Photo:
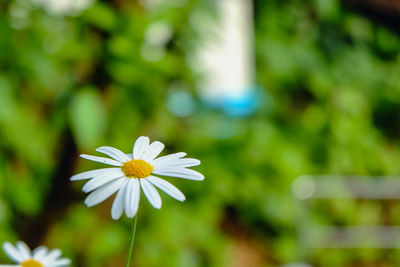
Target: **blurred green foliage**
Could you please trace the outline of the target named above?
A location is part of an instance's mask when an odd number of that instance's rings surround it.
[[[84,194],[80,192],[81,183],[70,183],[68,179],[72,174],[101,166],[77,158],[80,153],[92,153],[97,146],[110,145],[129,152],[137,135],[147,135],[166,144],[166,152],[186,151],[192,157],[202,159],[202,165],[196,168],[207,176],[203,183],[168,178],[186,194],[187,202],[179,203],[163,195],[163,209],[155,211],[143,197],[140,205],[136,245],[133,258],[135,266],[278,266],[285,263],[302,260],[296,233],[296,207],[291,194],[291,183],[299,174],[314,174],[397,175],[400,171],[400,148],[397,140],[400,135],[400,39],[393,32],[345,8],[336,0],[255,1],[255,50],[257,70],[257,82],[263,89],[261,104],[257,112],[248,118],[230,117],[218,110],[207,108],[197,97],[195,82],[198,75],[188,67],[189,56],[200,46],[206,32],[193,25],[193,17],[204,18],[204,25],[212,25],[214,17],[212,1],[148,1],[147,5],[128,0],[99,1],[78,15],[54,15],[26,0],[7,0],[0,3],[0,241],[23,239],[33,246],[40,244],[61,248],[66,256],[71,257],[76,266],[123,266],[128,243],[129,221],[125,218],[117,222],[110,218],[111,200],[89,209],[83,205]],[[399,266],[400,257],[377,250],[321,251],[308,260],[316,266],[345,266],[387,262],[385,266]],[[195,114],[185,117],[176,117],[167,109],[166,100],[176,84],[196,98]],[[169,24],[173,30],[171,39],[158,48],[148,44],[145,37],[148,26],[159,22]],[[378,223],[381,210],[375,204],[360,209],[369,223]],[[337,206],[344,218],[350,218],[360,206],[356,202]],[[319,209],[317,216],[327,223],[336,223],[331,209]],[[400,211],[397,207],[392,222],[397,224]]]

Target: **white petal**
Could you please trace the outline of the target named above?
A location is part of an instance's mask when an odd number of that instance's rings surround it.
[[[111,215],[114,220],[118,220],[122,215],[124,210],[124,199],[126,187],[126,182],[127,184],[129,180],[127,179],[126,178],[124,183],[119,190],[114,200],[111,211]]]
[[[24,242],[20,241],[19,240],[16,244],[21,256],[22,256],[26,259],[32,258],[31,257],[31,252],[29,248]]]
[[[180,190],[170,183],[163,179],[153,176],[149,176],[147,179],[153,184],[159,188],[172,197],[180,201],[184,201],[186,199],[184,195]]]
[[[107,146],[103,146],[98,148],[97,147],[96,151],[103,153],[120,162],[125,163],[125,162],[130,160],[126,155],[126,154],[119,150],[115,148]]]
[[[81,154],[80,157],[93,161],[102,163],[114,166],[122,166],[122,163],[118,161],[112,159],[101,157],[84,154]]]
[[[158,192],[151,182],[150,183],[145,177],[144,179],[140,179],[140,183],[144,193],[147,198],[152,206],[155,208],[160,209],[162,204],[161,198]]]
[[[80,180],[89,179],[97,176],[100,175],[108,173],[110,174],[116,170],[120,170],[120,168],[101,168],[103,169],[99,169],[88,171],[81,173],[75,175],[70,178],[71,181],[75,181]]]
[[[124,198],[125,202],[124,203],[125,212],[128,218],[132,218],[136,215],[138,208],[140,197],[140,187],[139,180],[137,179],[133,179],[131,178],[127,184]]]
[[[162,164],[166,163],[164,162],[169,162],[169,161],[178,159],[186,156],[186,153],[184,152],[180,152],[172,154],[171,154],[157,158],[152,161],[151,162],[152,165],[155,166]]]
[[[143,156],[143,160],[149,162],[156,158],[161,152],[164,149],[165,145],[158,141],[154,141],[156,142],[151,143],[149,147],[146,151]]]
[[[27,259],[22,255],[21,254],[18,249],[14,247],[11,243],[7,242],[3,243],[3,249],[4,251],[11,260],[17,263],[19,263]]]
[[[59,257],[61,256],[61,250],[57,249],[52,249],[52,251],[51,249],[47,255],[44,260],[42,260],[44,264],[50,264],[54,261]]]
[[[51,267],[58,267],[69,266],[71,264],[71,260],[67,258],[62,258],[58,260],[57,260],[53,263]]]
[[[161,164],[157,164],[153,167],[156,169],[168,168],[177,167],[181,167],[179,168],[186,167],[191,167],[199,165],[201,163],[200,160],[191,158],[180,158],[182,159],[178,159],[162,162]]]
[[[196,171],[190,169],[182,168],[164,168],[160,170],[154,170],[153,173],[158,175],[174,177],[187,179],[192,180],[204,180],[204,176],[200,173]]]
[[[130,153],[126,154],[126,155],[130,160],[133,159],[133,154],[132,153],[128,154]]]
[[[33,251],[33,258],[39,261],[43,261],[46,257],[46,256],[48,249],[46,247],[42,246],[41,246],[37,248]]]
[[[122,170],[120,168],[119,170],[115,170],[115,171],[109,174],[103,174],[91,179],[82,187],[82,191],[87,193],[92,191],[115,179],[122,177],[124,177],[124,174]]]
[[[144,136],[140,136],[136,141],[133,148],[133,158],[136,159],[142,159],[143,154],[145,153],[149,146],[149,138]]]
[[[89,207],[95,206],[96,205],[100,203],[109,197],[113,194],[123,185],[124,181],[126,178],[123,177],[116,180],[114,180],[102,186],[91,193],[88,196],[85,200],[85,204]]]

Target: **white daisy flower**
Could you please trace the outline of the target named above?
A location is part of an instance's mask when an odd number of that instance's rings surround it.
[[[120,218],[124,211],[128,218],[133,218],[137,214],[140,197],[140,187],[153,207],[161,209],[161,198],[156,188],[157,187],[172,197],[180,201],[184,201],[185,197],[181,191],[165,180],[157,177],[154,175],[169,176],[192,180],[203,180],[204,176],[199,172],[186,168],[199,165],[201,161],[191,158],[184,158],[187,153],[181,152],[156,158],[160,154],[164,147],[163,143],[156,141],[150,144],[148,137],[141,136],[136,141],[134,145],[132,154],[126,154],[115,148],[106,146],[101,147],[95,150],[111,157],[113,159],[82,154],[81,157],[90,160],[110,165],[116,167],[99,169],[85,172],[72,176],[71,181],[90,179],[82,188],[83,192],[90,193],[84,203],[89,207],[95,206],[117,192],[116,196],[113,203],[111,213],[113,219],[116,220]]]
[[[30,250],[28,246],[22,241],[18,241],[15,246],[8,242],[3,243],[3,248],[5,252],[12,261],[17,264],[5,265],[0,264],[0,266],[5,267],[65,267],[70,266],[71,262],[70,259],[64,258],[60,258],[62,252],[58,249],[49,250],[45,247],[41,246],[37,248],[32,252]]]

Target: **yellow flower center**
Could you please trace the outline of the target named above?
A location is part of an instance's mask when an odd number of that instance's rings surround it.
[[[139,160],[133,159],[123,164],[121,168],[123,172],[127,177],[134,178],[142,178],[147,177],[152,174],[153,169],[154,169],[152,165],[143,160]]]
[[[21,266],[24,267],[44,267],[43,264],[40,263],[40,262],[33,259],[29,259],[21,263]]]

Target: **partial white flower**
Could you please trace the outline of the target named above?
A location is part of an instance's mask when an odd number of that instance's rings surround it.
[[[4,265],[0,264],[0,266],[7,267],[65,267],[70,266],[71,262],[69,258],[61,258],[61,252],[59,249],[55,249],[49,250],[45,247],[41,246],[37,248],[32,252],[26,244],[22,241],[18,241],[15,246],[8,242],[3,243],[3,248],[5,252],[8,256],[15,264],[8,265]]]
[[[127,218],[133,218],[136,214],[139,206],[140,194],[140,187],[152,206],[158,209],[161,209],[161,198],[156,188],[157,187],[172,197],[180,201],[184,201],[185,197],[182,192],[170,183],[154,175],[178,177],[185,179],[201,181],[205,178],[201,173],[187,168],[201,164],[199,160],[191,158],[184,158],[187,153],[181,152],[156,158],[160,154],[164,147],[163,143],[156,141],[150,144],[149,137],[140,136],[136,141],[134,145],[132,154],[126,154],[115,148],[104,146],[97,149],[96,150],[109,156],[110,158],[101,157],[82,154],[81,157],[90,160],[110,165],[116,167],[99,169],[85,172],[72,176],[71,181],[90,179],[83,187],[82,191],[87,193],[91,192],[85,200],[85,204],[90,207],[98,204],[117,192],[116,196],[113,203],[111,213],[113,219],[116,220],[120,218],[125,210]]]
[[[76,15],[88,8],[94,3],[94,0],[33,0],[35,4],[41,6],[49,13],[53,15],[59,16],[68,15]]]

